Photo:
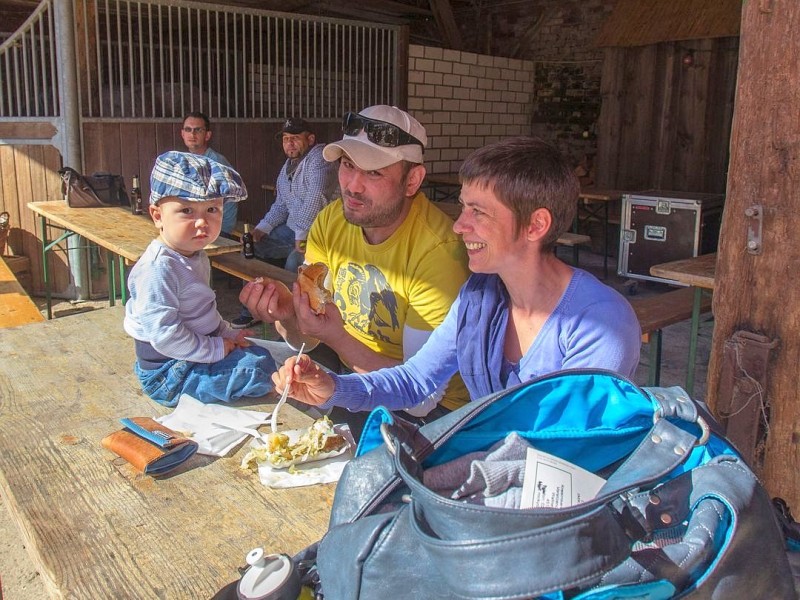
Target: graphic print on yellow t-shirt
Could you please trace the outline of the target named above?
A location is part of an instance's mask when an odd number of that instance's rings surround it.
[[[361,265],[350,262],[339,269],[335,275],[334,292],[334,301],[350,326],[363,335],[390,343],[395,342],[400,325],[397,300],[394,292],[381,271],[373,264]]]

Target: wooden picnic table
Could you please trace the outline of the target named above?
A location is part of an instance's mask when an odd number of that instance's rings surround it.
[[[655,276],[695,288],[691,322],[689,354],[687,368],[687,375],[685,387],[688,394],[692,395],[694,386],[697,345],[703,290],[713,290],[715,285],[716,252],[691,258],[672,261],[651,266],[650,273]]]
[[[710,253],[691,258],[653,265],[650,269],[650,273],[657,277],[670,280],[693,287],[713,290],[715,286],[716,253]]]
[[[144,396],[133,373],[133,342],[122,330],[124,308],[118,306],[0,331],[0,384],[3,413],[0,423],[0,490],[47,590],[55,598],[210,598],[228,583],[237,579],[246,553],[254,547],[291,554],[318,540],[326,531],[335,484],[285,489],[265,488],[254,473],[242,471],[239,466],[247,445],[240,445],[229,457],[217,458],[195,455],[173,473],[156,479],[136,472],[130,465],[101,446],[102,437],[120,428],[120,417],[163,415],[169,411]],[[281,420],[288,429],[308,425],[311,419],[288,405],[281,410]],[[276,397],[272,395],[235,405],[270,412]]]
[[[580,227],[580,223],[595,219],[603,223],[603,251],[604,277],[608,278],[608,261],[610,238],[610,204],[620,201],[624,192],[617,190],[610,190],[591,187],[581,188],[579,195],[579,199],[573,229],[578,234]]]
[[[106,250],[108,259],[109,304],[113,307],[118,290],[123,303],[126,299],[126,260],[135,263],[158,233],[149,214],[135,215],[123,207],[71,208],[64,200],[43,202],[30,202],[26,205],[40,217],[40,235],[43,251],[43,275],[46,292],[48,319],[52,317],[52,306],[48,264],[48,252],[54,247],[73,235],[82,236]],[[205,247],[206,253],[211,256],[222,253],[239,251],[241,243],[222,237]],[[60,229],[64,232],[54,240],[49,241],[48,226]],[[117,271],[113,268],[115,255],[119,258]]]

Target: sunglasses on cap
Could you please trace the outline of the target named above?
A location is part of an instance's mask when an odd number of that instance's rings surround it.
[[[369,141],[381,147],[396,147],[404,145],[416,144],[424,148],[424,144],[419,140],[403,130],[399,126],[383,121],[371,119],[362,115],[350,112],[344,115],[342,127],[344,135],[356,137],[361,131],[365,132]]]

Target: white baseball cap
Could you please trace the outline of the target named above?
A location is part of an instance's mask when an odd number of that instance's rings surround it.
[[[347,113],[343,119],[344,139],[326,145],[323,151],[324,158],[330,162],[337,161],[344,153],[359,168],[366,171],[381,169],[403,160],[419,164],[423,163],[424,148],[427,144],[427,136],[424,127],[412,116],[397,107],[385,105],[375,105],[364,109],[359,114]]]

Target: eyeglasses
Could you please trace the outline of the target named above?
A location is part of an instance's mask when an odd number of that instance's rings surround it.
[[[397,147],[403,145],[416,144],[424,148],[424,144],[419,140],[392,123],[371,119],[362,115],[354,113],[346,113],[343,118],[342,128],[344,135],[356,137],[362,130],[366,132],[369,141],[381,147]]]
[[[207,129],[204,127],[184,127],[183,126],[182,131],[186,133],[200,133],[205,131]]]

